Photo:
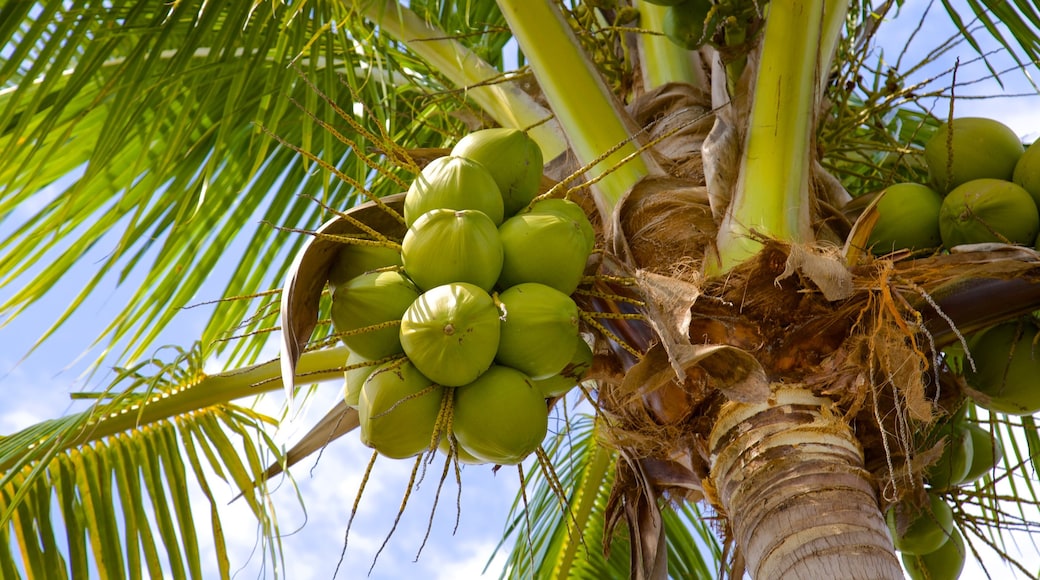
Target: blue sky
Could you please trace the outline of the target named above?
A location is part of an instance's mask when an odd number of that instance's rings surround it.
[[[67,393],[106,384],[108,377],[104,371],[84,381],[83,366],[100,353],[90,345],[97,332],[132,295],[132,280],[121,288],[109,280],[107,290],[91,298],[72,321],[33,354],[21,360],[40,332],[77,292],[76,279],[87,276],[109,247],[102,243],[92,250],[91,258],[67,275],[66,284],[0,330],[0,392],[6,400],[0,412],[0,433],[7,433],[30,424],[65,413],[72,409]],[[435,467],[412,499],[398,529],[381,556],[370,578],[464,579],[477,577],[501,536],[507,514],[518,488],[516,470],[506,469],[492,475],[490,467],[466,467],[464,474],[459,532],[453,536],[456,488],[452,479],[446,483],[430,537],[418,563],[412,563],[425,532],[437,471]],[[282,539],[289,579],[330,578],[342,548],[344,530],[369,453],[353,436],[333,443],[316,462],[312,457],[293,469],[307,513],[299,505],[296,489],[281,480],[273,495],[283,533],[293,532]],[[397,511],[412,463],[379,460],[353,528],[340,579],[363,578]],[[986,116],[1002,120],[1028,141],[1040,137],[1040,96],[1032,96],[958,102],[958,116]],[[239,578],[270,577],[256,544],[255,522],[240,501],[222,508],[226,512],[233,569],[242,568]],[[327,384],[276,436],[287,444],[303,434],[340,393],[340,384]],[[920,23],[922,2],[914,2],[903,16],[885,25],[885,57],[892,61]],[[188,345],[200,335],[209,310],[200,308],[181,312],[175,325],[165,332],[158,343]],[[936,6],[910,47],[910,55],[933,47],[953,32],[944,13]],[[1003,89],[992,82],[975,84],[958,91],[962,96],[1033,92],[1022,72],[1005,73]],[[966,61],[958,76],[960,80],[977,79],[987,74],[980,63],[967,63],[974,55],[965,44],[955,50]],[[927,78],[954,64],[953,52],[937,61],[937,68],[920,72],[918,78]],[[223,285],[218,281],[198,295],[199,302],[219,297]],[[273,396],[261,403],[263,409],[278,415],[280,399]],[[207,522],[207,505],[200,501],[196,507],[196,521]],[[0,236],[7,236],[17,216],[0,223]],[[229,487],[216,492],[229,501],[237,492]],[[0,289],[0,302],[11,294],[11,289]],[[949,83],[949,77],[939,76],[935,83]],[[994,61],[1006,63],[1007,59],[995,54]],[[975,577],[969,568],[964,577]]]

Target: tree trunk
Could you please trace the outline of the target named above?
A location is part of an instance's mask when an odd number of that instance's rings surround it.
[[[725,403],[710,434],[711,476],[706,487],[730,521],[732,536],[744,556],[751,576],[758,579],[817,580],[824,578],[870,579],[903,579],[903,575],[868,472],[863,468],[863,452],[854,434],[830,401],[804,390],[776,386],[771,402],[760,404]]]

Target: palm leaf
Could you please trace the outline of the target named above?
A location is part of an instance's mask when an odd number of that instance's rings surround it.
[[[628,533],[622,524],[606,542],[604,513],[614,479],[616,454],[600,446],[595,439],[595,419],[587,415],[572,416],[566,427],[546,442],[546,456],[551,459],[553,473],[548,474],[540,463],[526,479],[524,493],[515,501],[499,550],[509,539],[513,544],[501,577],[568,578],[621,578],[629,574]],[[661,505],[668,551],[669,575],[676,578],[706,578],[716,576],[722,561],[721,550],[705,515],[698,506],[691,504]],[[610,544],[610,555],[604,555],[603,547]]]

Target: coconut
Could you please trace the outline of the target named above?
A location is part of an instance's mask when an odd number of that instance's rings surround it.
[[[902,560],[905,568],[911,580],[957,580],[962,572],[966,558],[966,550],[962,534],[954,527],[949,539],[935,551],[926,554],[916,555],[903,553]]]
[[[934,489],[944,489],[958,485],[965,480],[972,463],[973,451],[973,437],[961,423],[955,422],[947,422],[936,430],[935,439],[945,438],[945,443],[942,454],[937,462],[929,467],[925,477],[930,486]]]
[[[886,511],[886,519],[896,549],[906,554],[926,554],[937,550],[948,540],[954,529],[953,513],[949,505],[939,497],[933,494],[928,494],[929,504],[922,509],[910,508],[905,504],[894,504]]]
[[[422,294],[404,313],[400,329],[400,341],[406,354],[420,371],[438,384],[446,386],[460,386],[472,382],[492,364],[500,343],[500,312],[487,292],[475,285],[467,283],[452,283],[433,288]]]
[[[1033,198],[1035,203],[1040,207],[1040,141],[1034,141],[1025,151],[1016,164],[1014,170],[1012,177],[1012,181],[1027,191]]]
[[[459,463],[476,465],[485,464],[486,462],[476,457],[456,440],[455,453],[455,457]],[[442,436],[439,442],[438,447],[439,451],[446,456],[450,456],[450,444],[447,436]]]
[[[350,407],[357,408],[359,401],[361,391],[365,381],[374,371],[377,365],[363,363],[371,363],[372,361],[352,351],[350,351],[346,360],[346,365],[348,369],[344,372],[345,384],[345,403]],[[349,368],[355,365],[363,365],[356,368]]]
[[[504,261],[498,285],[503,288],[526,282],[536,282],[550,286],[568,295],[574,292],[581,280],[591,249],[586,234],[580,225],[572,219],[555,212],[526,212],[515,215],[498,227],[504,250]]]
[[[519,370],[536,380],[547,379],[560,372],[571,360],[577,346],[579,314],[578,307],[570,297],[551,287],[536,283],[523,283],[511,287],[498,296],[502,308],[501,339],[495,361]]]
[[[428,289],[453,282],[466,282],[477,286],[489,292],[500,275],[503,262],[503,249],[495,223],[483,211],[436,209],[427,212],[418,218],[407,231],[402,244],[402,254],[405,270],[411,279],[422,289]]]
[[[976,372],[965,368],[965,377],[969,385],[983,395],[974,397],[976,404],[989,410],[1015,415],[1031,415],[1040,411],[1040,352],[1034,344],[1039,330],[1030,318],[1004,323],[986,330],[977,340],[973,340],[970,351],[976,364]]]
[[[591,251],[595,243],[595,232],[588,217],[582,207],[576,203],[569,200],[556,198],[550,198],[535,202],[531,207],[530,213],[554,213],[570,219],[579,227],[587,241],[589,251]]]
[[[868,244],[875,255],[881,255],[904,249],[923,249],[939,247],[942,243],[939,225],[939,218],[943,197],[937,192],[926,186],[913,183],[901,183],[890,186],[884,190],[876,206],[879,216],[870,236]]]
[[[364,384],[359,400],[358,408],[361,442],[390,458],[400,459],[414,456],[430,448],[443,394],[443,389],[421,373],[408,361],[392,361],[379,366]]]
[[[943,124],[925,145],[924,154],[933,185],[941,192],[947,192],[969,181],[985,178],[1011,180],[1017,162],[1023,153],[1024,147],[1015,132],[1005,125],[993,119],[973,117],[965,117],[952,120],[952,143],[948,142],[951,130],[951,124]]]
[[[594,356],[590,347],[584,339],[579,335],[576,339],[576,347],[570,360],[559,373],[548,378],[534,381],[535,386],[539,388],[545,398],[552,398],[564,395],[571,389],[581,382],[591,369]]]
[[[481,164],[489,171],[498,186],[503,199],[505,216],[512,215],[528,204],[538,193],[543,171],[543,158],[541,150],[537,143],[524,131],[508,128],[493,128],[472,132],[461,139],[451,151],[451,155],[466,158]]]
[[[404,313],[420,294],[419,289],[402,273],[395,271],[365,273],[352,279],[344,285],[335,288],[332,295],[331,318],[336,331],[343,333],[366,327],[399,320]],[[403,351],[398,337],[399,331],[396,325],[389,325],[384,328],[343,336],[342,341],[350,350],[367,359],[377,360]]]
[[[494,178],[484,166],[474,161],[462,157],[444,156],[434,160],[427,165],[411,184],[406,194],[404,204],[404,216],[406,225],[411,226],[422,214],[434,209],[471,209],[484,212],[496,225],[503,222],[503,199]]]
[[[666,11],[663,23],[663,32],[667,38],[680,47],[690,50],[696,50],[708,41],[715,30],[715,17],[708,23],[708,18],[714,6],[711,0],[685,0],[680,3],[670,6]]]
[[[964,425],[971,437],[973,450],[971,464],[961,484],[973,483],[994,469],[1003,459],[1003,449],[999,438],[994,437],[989,430],[974,422],[969,422]]]
[[[474,456],[486,462],[501,465],[517,464],[539,447],[547,432],[548,412],[544,398],[528,377],[518,370],[495,364],[475,381],[455,390],[453,430],[458,442]]]
[[[402,256],[398,249],[390,247],[354,244],[343,244],[338,251],[330,266],[328,277],[329,284],[333,289],[346,283],[361,274],[385,267],[402,265]]]
[[[1025,190],[1011,182],[997,179],[976,179],[959,186],[947,195],[940,210],[939,225],[943,244],[948,248],[963,244],[997,242],[1032,245],[1040,231],[1040,213],[1032,198]]]

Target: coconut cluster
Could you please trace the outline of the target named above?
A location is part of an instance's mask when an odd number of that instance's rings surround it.
[[[435,446],[466,463],[517,464],[539,447],[547,432],[549,399],[559,397],[577,385],[592,366],[592,351],[579,332],[579,310],[571,295],[579,285],[596,238],[584,210],[566,199],[537,199],[544,165],[539,147],[524,131],[506,129],[488,129],[465,135],[447,155],[431,161],[412,182],[404,199],[404,221],[408,228],[398,249],[375,243],[345,245],[330,271],[333,325],[350,351],[345,375],[347,404],[358,409],[362,442],[390,458],[411,458]]]
[[[1040,247],[1040,141],[1026,149],[1013,130],[996,120],[976,117],[962,117],[943,125],[926,144],[924,154],[930,177],[928,184],[902,183],[888,187],[876,202],[878,219],[867,244],[877,256],[896,251],[950,248],[960,245],[993,242]]]

